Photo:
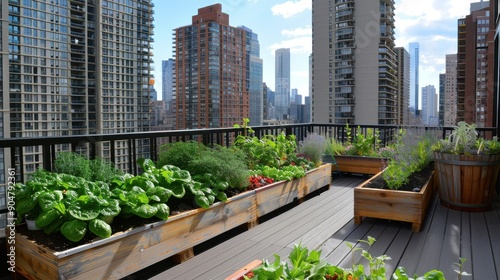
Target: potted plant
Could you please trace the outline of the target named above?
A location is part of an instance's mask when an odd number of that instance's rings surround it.
[[[439,180],[439,193],[442,205],[458,210],[465,211],[484,211],[490,209],[495,195],[495,188],[498,178],[498,174],[500,170],[500,143],[496,137],[491,140],[486,140],[480,137],[475,124],[469,124],[465,122],[459,122],[452,132],[448,137],[437,142],[433,145],[432,149],[434,153],[436,169]]]
[[[394,157],[390,159],[385,169],[354,189],[354,222],[357,224],[361,223],[363,217],[379,218],[413,223],[411,229],[415,232],[420,231],[435,185],[432,161],[433,155],[430,148],[435,141],[435,137],[432,133],[417,129],[403,131],[394,147],[395,151]]]

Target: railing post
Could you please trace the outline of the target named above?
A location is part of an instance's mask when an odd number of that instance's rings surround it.
[[[42,146],[42,151],[43,165],[43,169],[48,171],[50,172],[52,171],[52,167],[51,146],[50,144],[45,144],[43,145]],[[22,163],[22,159],[20,159],[21,165],[21,169],[23,169]],[[20,153],[20,158],[22,155],[22,153]]]

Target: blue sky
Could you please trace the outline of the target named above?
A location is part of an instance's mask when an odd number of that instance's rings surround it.
[[[312,49],[311,36],[311,0],[222,0],[218,1],[204,0],[184,0],[180,1],[166,0],[153,0],[155,7],[155,32],[154,55],[156,83],[155,87],[158,92],[158,98],[161,99],[161,61],[172,58],[173,29],[191,24],[191,17],[197,14],[198,8],[218,3],[222,4],[222,10],[229,15],[229,22],[231,26],[237,26],[244,25],[259,35],[261,57],[263,61],[263,81],[274,91],[274,51],[279,48],[291,48],[291,88],[297,88],[300,95],[308,95],[308,61]],[[405,47],[408,51],[408,43],[413,41],[420,42],[420,86],[433,85],[438,89],[439,73],[443,73],[445,68],[445,54],[456,53],[457,19],[469,14],[470,3],[479,1],[461,0],[396,0],[396,30],[396,45]]]

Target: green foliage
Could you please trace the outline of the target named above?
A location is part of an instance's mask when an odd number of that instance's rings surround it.
[[[298,148],[298,152],[302,155],[307,159],[313,162],[315,167],[319,167],[322,163],[322,159],[325,153],[326,149],[326,140],[324,136],[314,133],[312,133],[307,135],[305,139],[299,143]]]
[[[346,149],[341,141],[340,141],[334,137],[326,137],[326,142],[325,140],[326,146],[326,148],[325,153],[329,155],[335,156],[336,155],[341,155],[345,154],[346,150]]]
[[[101,158],[97,158],[92,160],[87,159],[85,156],[72,152],[63,152],[58,154],[54,162],[54,171],[58,173],[64,173],[83,178],[90,181],[99,181],[108,182],[116,175],[124,174],[123,172],[114,167],[112,163]]]
[[[298,279],[335,279],[339,280],[356,279],[386,279],[385,275],[386,273],[385,262],[391,258],[386,255],[374,257],[368,251],[348,243],[353,259],[356,251],[360,251],[360,255],[368,261],[369,266],[367,270],[362,264],[357,264],[353,263],[351,268],[343,268],[331,264],[321,258],[321,251],[313,250],[310,251],[305,247],[300,244],[295,245],[289,256],[289,262],[282,261],[278,255],[274,255],[276,260],[272,263],[267,260],[263,260],[262,265],[253,270],[254,275],[251,279],[287,280]],[[432,270],[426,273],[421,277],[416,275],[412,278],[408,276],[404,268],[398,267],[392,275],[393,279],[406,280],[444,280],[444,274],[440,271],[436,270]],[[366,240],[357,240],[361,243],[366,243],[371,248],[375,241],[375,238],[369,236]]]
[[[307,174],[305,170],[302,166],[292,165],[284,166],[281,168],[272,167],[264,165],[260,165],[255,168],[251,173],[254,175],[259,175],[271,178],[275,181],[290,180],[303,177]]]
[[[401,131],[397,138],[397,142],[393,145],[394,149],[394,156],[390,158],[389,162],[382,175],[389,188],[394,189],[398,189],[408,183],[409,178],[412,173],[417,172],[428,165],[433,159],[431,147],[436,141],[435,135],[430,132],[426,132],[423,128],[416,128],[403,131]]]
[[[196,158],[189,163],[186,169],[195,176],[196,175],[202,176],[205,174],[210,174],[214,176],[214,180],[222,182],[227,182],[231,188],[241,189],[245,189],[248,185],[250,173],[245,161],[245,155],[241,150],[228,148],[221,146],[218,146],[204,151]]]
[[[215,176],[215,180],[228,182],[230,188],[243,189],[248,186],[249,170],[246,164],[244,151],[235,149],[231,149],[221,146],[217,146],[213,148],[209,148],[198,142],[190,141],[188,142],[179,142],[166,144],[162,146],[158,161],[156,165],[158,167],[166,165],[172,165],[188,171],[194,176],[200,176],[207,173]]]
[[[242,151],[246,156],[246,163],[250,170],[255,169],[256,166],[260,165],[264,165],[278,168],[285,164],[289,158],[296,157],[297,149],[297,145],[295,135],[290,135],[286,136],[283,131],[278,136],[270,135],[266,135],[261,138],[239,135],[236,138],[233,147]]]
[[[491,140],[487,140],[480,138],[475,124],[468,124],[461,120],[447,139],[442,139],[434,144],[431,151],[455,154],[463,154],[467,155],[476,154],[500,154],[500,144],[497,137],[495,137]]]
[[[185,142],[181,142],[169,143],[165,144],[160,147],[159,158],[155,165],[159,168],[165,165],[173,165],[178,167],[184,170],[188,170],[190,162],[198,158],[201,153],[205,151],[209,148],[201,143],[193,141],[189,141]]]

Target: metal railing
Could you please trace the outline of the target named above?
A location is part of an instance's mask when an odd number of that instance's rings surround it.
[[[83,148],[87,152],[90,159],[94,159],[98,153],[98,149],[105,145],[109,152],[109,158],[112,163],[116,164],[117,157],[127,156],[127,168],[123,171],[137,175],[140,171],[136,163],[139,157],[146,154],[155,162],[158,158],[159,149],[162,144],[183,141],[198,141],[208,146],[220,145],[228,147],[232,145],[234,139],[239,135],[247,133],[247,128],[215,128],[211,129],[175,130],[111,134],[99,134],[76,136],[65,136],[22,138],[12,138],[0,139],[0,149],[4,149],[4,154],[10,161],[10,166],[5,166],[6,170],[10,168],[16,169],[16,182],[23,182],[26,174],[24,158],[25,154],[40,154],[43,169],[52,171],[58,148],[61,150],[61,145],[68,147],[72,152]],[[283,132],[287,135],[295,135],[297,143],[301,141],[312,132],[336,138],[344,142],[348,139],[348,133],[355,135],[359,133],[366,134],[369,129],[377,133],[380,141],[380,145],[385,146],[392,140],[399,129],[412,128],[408,126],[378,125],[352,125],[348,127],[344,125],[322,124],[301,124],[262,126],[252,127],[254,135],[260,138],[266,135],[277,135]],[[496,128],[477,128],[484,138],[488,139],[499,134]],[[433,130],[445,137],[452,131],[454,127],[425,127],[426,130]],[[0,209],[0,214],[5,213],[7,209]],[[121,150],[121,154],[116,154],[116,150]],[[4,186],[7,182],[0,182]]]

